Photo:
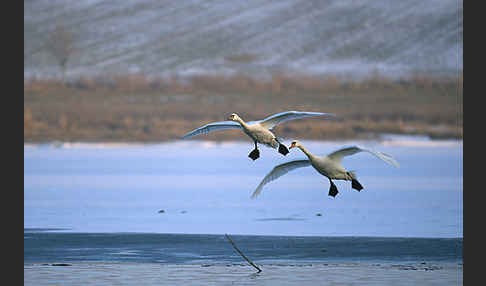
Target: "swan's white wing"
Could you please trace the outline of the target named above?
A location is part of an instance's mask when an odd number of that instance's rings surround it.
[[[328,157],[338,162],[341,162],[341,159],[345,156],[349,156],[355,154],[359,152],[368,152],[387,163],[396,167],[399,167],[399,163],[391,156],[385,153],[380,152],[363,148],[356,146],[351,146],[353,147],[349,147],[338,150],[328,155]]]
[[[268,173],[258,186],[251,196],[251,198],[255,198],[256,197],[261,193],[263,186],[272,181],[282,176],[290,171],[298,168],[310,166],[311,164],[309,160],[294,160],[296,161],[292,161],[275,166],[270,173]]]
[[[207,124],[192,131],[182,136],[181,139],[185,139],[188,138],[202,134],[206,134],[213,131],[227,129],[241,129],[241,125],[239,123],[232,121],[224,121],[220,122],[215,122]]]
[[[267,129],[271,129],[275,126],[286,121],[291,120],[317,116],[325,116],[329,117],[332,116],[336,116],[332,113],[310,112],[289,111],[285,111],[285,112],[278,113],[270,116],[264,119],[259,121],[254,121],[259,123]]]

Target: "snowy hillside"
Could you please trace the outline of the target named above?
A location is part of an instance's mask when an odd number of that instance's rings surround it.
[[[277,71],[307,73],[327,73],[359,76],[365,76],[375,72],[385,76],[407,76],[414,72],[436,75],[452,75],[463,69],[463,2],[458,0],[377,0],[367,1],[333,0],[324,1],[296,0],[269,1],[265,0],[234,1],[218,0],[195,0],[173,1],[146,0],[128,1],[24,0],[24,78],[39,77],[58,77],[61,73],[60,66],[48,48],[49,39],[56,27],[61,26],[71,35],[73,50],[67,62],[67,78],[89,76],[140,73],[150,76],[160,76],[176,74],[213,73],[230,74],[235,72],[252,75],[266,75]]]

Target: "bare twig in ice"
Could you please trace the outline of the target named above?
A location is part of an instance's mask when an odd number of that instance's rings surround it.
[[[232,245],[237,252],[252,266],[258,270],[258,273],[262,271],[258,266],[257,266],[248,258],[239,250],[233,241],[229,236],[230,235],[226,234],[225,235],[228,240]]]

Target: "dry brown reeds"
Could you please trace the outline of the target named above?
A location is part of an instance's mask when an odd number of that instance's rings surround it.
[[[276,129],[280,136],[290,138],[331,139],[361,137],[385,132],[415,134],[427,134],[434,137],[449,137],[462,138],[462,74],[457,78],[436,78],[416,75],[410,79],[393,80],[376,76],[366,80],[353,82],[341,80],[333,76],[288,75],[276,72],[272,77],[264,79],[240,75],[223,76],[211,75],[200,75],[189,77],[149,78],[139,74],[118,76],[109,78],[83,78],[67,83],[50,80],[33,80],[24,82],[24,142],[59,140],[95,141],[160,141],[177,139],[187,131],[211,121],[225,120],[229,112],[236,112],[248,120],[260,119],[271,114],[287,110],[298,110],[332,112],[339,116],[333,120],[309,119],[286,123]],[[201,139],[219,140],[232,139],[247,139],[238,132],[227,131],[210,134]]]

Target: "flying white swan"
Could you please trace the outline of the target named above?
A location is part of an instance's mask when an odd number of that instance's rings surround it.
[[[272,169],[272,171],[265,176],[252,195],[251,198],[255,198],[261,193],[263,186],[287,173],[292,170],[303,167],[312,166],[321,174],[327,177],[330,183],[330,187],[328,195],[334,197],[338,194],[337,188],[331,179],[351,181],[352,183],[352,188],[359,191],[363,188],[357,180],[356,174],[352,171],[348,171],[342,166],[341,161],[344,156],[349,156],[361,152],[369,152],[385,162],[399,168],[399,165],[397,161],[389,155],[381,152],[370,150],[355,146],[344,148],[324,156],[315,156],[310,152],[298,141],[293,141],[290,146],[289,149],[296,147],[300,148],[304,152],[308,159],[292,161],[278,165]]]
[[[285,155],[289,152],[286,146],[280,143],[276,136],[271,132],[272,128],[279,124],[289,120],[318,116],[325,116],[329,117],[334,115],[330,113],[310,112],[286,111],[268,117],[262,120],[248,122],[244,122],[237,114],[233,113],[229,116],[228,121],[215,122],[207,124],[188,133],[180,138],[185,139],[202,134],[206,134],[213,131],[227,129],[241,129],[254,141],[255,149],[247,156],[255,160],[260,156],[257,143],[263,144],[272,148],[278,148],[278,152]]]

